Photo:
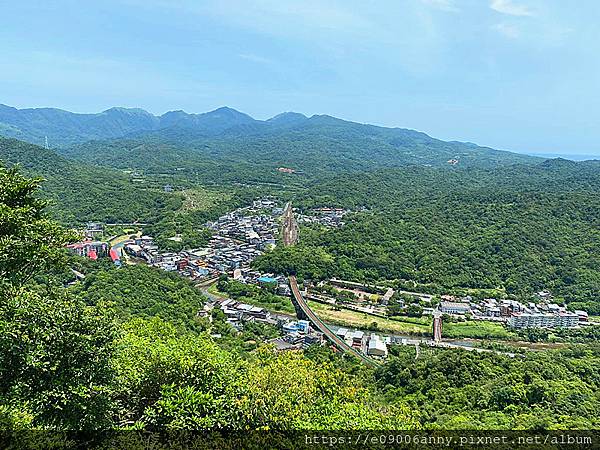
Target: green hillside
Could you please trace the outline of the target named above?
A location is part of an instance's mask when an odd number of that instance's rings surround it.
[[[89,221],[122,222],[138,221],[143,222],[155,220],[168,210],[177,209],[182,202],[178,196],[170,196],[158,190],[141,188],[133,184],[128,175],[112,169],[95,167],[72,161],[44,148],[13,139],[0,138],[0,161],[6,165],[20,164],[27,174],[45,179],[43,195],[51,201],[51,209],[56,217],[64,223],[73,224]]]
[[[597,344],[571,345],[563,349],[523,353],[520,357],[452,349],[422,349],[417,359],[412,346],[392,346],[389,359],[376,371],[350,358],[344,358],[324,346],[291,352],[277,352],[266,342],[278,332],[266,324],[248,323],[241,334],[227,323],[219,308],[203,319],[195,313],[206,300],[199,290],[178,276],[140,265],[117,268],[107,261],[72,258],[65,260],[61,248],[68,236],[46,217],[36,195],[37,183],[0,167],[0,255],[11,255],[10,262],[0,259],[0,331],[0,426],[9,431],[33,429],[44,433],[18,434],[24,446],[60,445],[65,437],[48,431],[85,430],[131,430],[127,433],[110,433],[111,447],[129,448],[148,436],[130,431],[241,430],[247,445],[251,430],[347,430],[496,429],[598,429],[600,359]],[[64,287],[65,281],[74,278],[68,267],[75,267],[87,277],[72,287]]]
[[[304,178],[334,173],[367,171],[382,168],[415,165],[450,168],[495,167],[519,163],[535,163],[541,159],[528,156],[481,147],[473,144],[441,141],[411,130],[385,128],[348,122],[326,116],[314,116],[310,118],[295,120],[291,124],[269,123],[233,127],[217,135],[207,136],[189,128],[176,127],[141,134],[125,139],[101,142],[90,142],[71,147],[62,152],[69,156],[115,167],[144,169],[153,171],[170,170],[180,167],[185,171],[198,171],[209,176],[214,163],[236,169],[236,176],[246,179],[244,170],[263,170],[271,174],[279,167],[288,167],[303,173]]]
[[[347,175],[309,186],[295,202],[296,207],[307,209],[316,206],[340,206],[355,210],[366,208],[366,211],[347,216],[345,227],[332,230],[306,226],[301,232],[302,239],[296,248],[279,248],[257,261],[257,266],[263,270],[298,274],[311,278],[332,277],[359,280],[403,280],[420,283],[436,293],[460,292],[465,289],[497,289],[529,301],[533,292],[548,289],[567,302],[587,302],[597,305],[600,286],[600,164],[593,162],[576,163],[556,160],[533,166],[515,166],[493,171],[483,170],[444,171],[421,168],[389,170],[354,177]]]

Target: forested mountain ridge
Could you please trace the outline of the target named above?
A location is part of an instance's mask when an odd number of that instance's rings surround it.
[[[469,143],[440,141],[421,132],[398,128],[388,128],[346,121],[325,115],[315,115],[307,119],[288,112],[285,116],[265,122],[259,122],[236,125],[214,136],[202,136],[188,129],[172,128],[148,133],[144,136],[137,136],[138,140],[147,143],[175,145],[196,154],[218,159],[229,159],[238,161],[251,160],[274,168],[282,166],[309,173],[331,173],[349,171],[363,171],[386,167],[395,167],[409,165],[419,165],[439,167],[451,167],[455,164],[460,167],[492,167],[509,164],[538,162],[538,158],[482,147]]]
[[[53,147],[94,139],[116,138],[143,129],[149,130],[155,128],[158,124],[158,119],[145,111],[140,109],[112,108],[97,114],[78,114],[54,108],[17,109],[4,105],[0,105],[0,134],[40,145],[44,144],[46,135]]]
[[[116,170],[87,165],[62,157],[51,150],[14,139],[0,138],[0,164],[10,165],[19,164],[28,175],[45,178],[43,194],[51,201],[53,214],[64,223],[69,224],[81,223],[87,221],[124,222],[156,220],[168,210],[176,209],[181,201],[178,197],[168,195],[163,192],[134,185],[126,174]]]
[[[63,148],[66,154],[113,166],[115,153],[129,167],[144,168],[145,160],[128,153],[130,141],[146,147],[150,158],[155,149],[173,148],[175,154],[170,153],[163,157],[166,169],[176,163],[176,156],[184,154],[191,159],[202,157],[240,162],[254,161],[271,168],[286,166],[299,171],[320,172],[353,171],[411,164],[442,166],[458,165],[483,167],[537,161],[534,157],[482,147],[469,143],[442,141],[413,130],[398,128],[389,128],[352,122],[325,115],[306,116],[292,112],[282,113],[266,121],[256,120],[245,114],[226,107],[202,114],[189,114],[182,111],[171,111],[157,117],[141,109],[112,108],[97,114],[78,114],[47,108],[21,110],[0,105],[0,134],[43,145],[46,135],[52,147]]]
[[[226,107],[202,114],[189,114],[182,111],[171,111],[157,117],[142,109],[114,107],[99,113],[85,114],[76,113],[54,108],[38,108],[18,109],[0,104],[0,134],[38,144],[44,144],[46,135],[53,146],[63,146],[95,139],[108,139],[126,136],[130,134],[174,127],[193,129],[209,134],[218,133],[233,126],[256,121],[247,115]]]

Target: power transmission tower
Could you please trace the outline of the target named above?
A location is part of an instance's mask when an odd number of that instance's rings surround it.
[[[48,138],[49,137],[45,136],[45,149],[49,150],[49,145]]]

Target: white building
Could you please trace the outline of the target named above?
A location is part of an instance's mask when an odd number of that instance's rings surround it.
[[[465,314],[470,312],[470,306],[468,303],[454,302],[446,301],[442,301],[440,305],[440,309],[442,313],[451,314]]]
[[[336,331],[336,335],[342,339],[344,339],[346,334],[347,332],[348,334],[348,329],[346,328],[340,328]]]
[[[565,328],[577,326],[579,322],[579,316],[576,314],[568,312],[561,312],[557,314],[524,313],[513,313],[509,319],[508,325],[513,328],[548,328],[561,327]]]
[[[368,345],[368,349],[367,351],[368,355],[386,357],[388,352],[387,351],[387,346],[380,336],[375,334],[371,334]]]

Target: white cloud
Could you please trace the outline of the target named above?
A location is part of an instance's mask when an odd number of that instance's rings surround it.
[[[518,28],[514,25],[503,23],[499,23],[492,26],[493,29],[504,36],[512,39],[516,39],[520,36],[520,32]]]
[[[490,8],[500,13],[515,16],[533,16],[533,12],[527,7],[523,5],[515,3],[511,0],[491,0]]]
[[[458,12],[459,8],[455,6],[453,0],[419,0],[424,4],[444,11],[453,12]]]

